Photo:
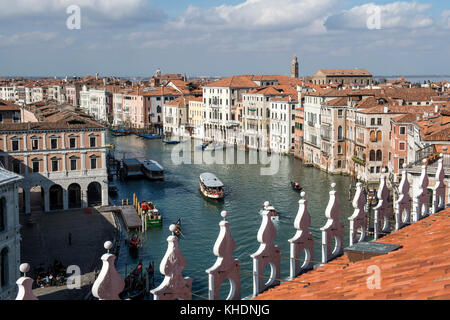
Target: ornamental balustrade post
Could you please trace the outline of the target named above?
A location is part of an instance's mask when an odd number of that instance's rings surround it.
[[[429,213],[430,194],[428,190],[429,181],[428,177],[427,170],[426,160],[424,159],[421,172],[421,175],[419,179],[419,188],[414,198],[415,208],[414,213],[415,211],[415,221],[418,221],[426,217]]]
[[[374,208],[374,238],[375,240],[379,238],[380,233],[386,234],[391,232],[391,224],[390,220],[392,216],[392,208],[390,202],[390,195],[389,190],[387,186],[386,179],[386,171],[383,167],[381,178],[380,176],[380,184],[377,195],[378,200],[378,204]]]
[[[20,265],[19,270],[24,274],[23,277],[19,278],[16,283],[18,286],[18,292],[17,296],[15,300],[27,300],[29,301],[34,300],[38,300],[34,294],[32,290],[32,287],[34,280],[29,277],[26,276],[26,274],[30,269],[30,265],[27,263],[25,263]]]
[[[110,241],[105,242],[104,247],[107,251],[107,253],[102,256],[101,259],[103,261],[102,268],[97,278],[94,283],[92,289],[92,295],[100,300],[121,300],[119,295],[123,290],[125,286],[125,281],[117,271],[115,265],[116,256],[109,253],[113,246],[113,243]]]
[[[343,253],[343,242],[344,224],[339,220],[342,211],[336,196],[337,192],[335,190],[336,184],[334,183],[330,185],[332,189],[329,193],[330,197],[325,213],[328,220],[324,227],[321,228],[322,234],[322,263],[326,263],[331,260]],[[334,240],[335,244],[334,248],[331,247],[331,241]]]
[[[258,250],[250,256],[253,260],[253,296],[256,296],[270,287],[278,285],[280,276],[281,254],[281,249],[273,243],[277,233],[272,221],[272,217],[276,214],[271,210],[266,210],[267,206],[265,208],[262,212],[262,222],[257,235],[257,239],[260,244]],[[269,280],[266,282],[263,275],[266,265],[270,265],[271,269]]]
[[[352,203],[354,210],[353,215],[348,218],[350,222],[350,247],[355,243],[363,241],[366,239],[366,233],[368,221],[368,216],[365,207],[368,198],[364,195],[363,188],[363,184],[359,181],[360,177],[358,177],[358,181],[356,185],[356,192]],[[360,235],[359,239],[357,236],[359,231],[361,235]]]
[[[441,152],[440,157],[438,161],[438,166],[435,177],[436,183],[434,187],[433,188],[433,192],[432,213],[434,214],[441,210],[445,209],[445,186],[444,182],[445,174],[443,166],[443,155]]]
[[[411,223],[412,199],[409,194],[410,190],[410,184],[408,178],[408,174],[406,170],[406,164],[403,164],[402,176],[401,181],[399,185],[399,196],[396,202],[396,206],[397,210],[395,214],[396,222],[396,229],[397,231],[406,225]]]
[[[241,298],[240,261],[233,258],[232,254],[236,247],[236,243],[232,237],[229,227],[229,223],[226,219],[228,213],[224,210],[220,215],[225,219],[219,223],[220,228],[220,232],[213,249],[214,255],[218,257],[215,263],[211,268],[206,270],[209,280],[209,300],[220,300],[220,288],[224,281],[228,279],[230,282],[230,291],[226,300],[240,300]]]
[[[176,229],[176,225],[172,225],[168,228],[172,233],[172,235],[167,238],[168,246],[167,250],[160,264],[160,272],[165,276],[163,282],[155,289],[151,290],[151,292],[154,296],[154,300],[173,300],[177,299],[184,300],[192,300],[192,287],[193,279],[188,277],[183,277],[182,273],[186,265],[186,260],[179,248],[178,243],[178,237],[174,235]]]
[[[299,209],[293,225],[297,231],[293,238],[289,239],[290,247],[290,279],[292,280],[303,272],[312,268],[312,262],[314,259],[314,242],[312,233],[309,230],[311,223],[311,217],[307,209],[307,200],[305,200],[306,192],[301,192],[302,199],[299,202]],[[306,254],[303,262],[301,265],[300,256],[303,251]]]

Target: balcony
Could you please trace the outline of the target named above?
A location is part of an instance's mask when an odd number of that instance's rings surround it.
[[[362,159],[357,156],[353,156],[352,158],[353,162],[354,162],[362,166],[365,166],[366,165],[366,161]]]

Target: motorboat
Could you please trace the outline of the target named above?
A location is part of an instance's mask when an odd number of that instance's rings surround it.
[[[261,210],[260,209],[260,214],[261,216],[264,211],[268,211],[270,212],[269,216],[270,215],[272,221],[279,221],[279,216],[277,210],[273,207],[269,201],[266,201],[263,206]]]
[[[164,137],[161,135],[145,134],[140,134],[137,136],[147,139],[160,139]]]
[[[157,161],[153,160],[146,160],[142,162],[142,171],[148,179],[153,180],[164,180],[164,169]]]
[[[159,227],[163,225],[163,221],[161,213],[159,211],[153,203],[149,201],[145,201],[140,203],[141,208],[144,215],[146,215],[147,219],[147,225],[151,227]]]
[[[199,188],[202,194],[206,197],[212,199],[220,200],[224,198],[223,184],[214,174],[210,173],[202,173],[200,176]]]
[[[223,150],[224,148],[224,147],[223,143],[217,142],[213,142],[209,144],[202,150],[207,151],[212,151]]]

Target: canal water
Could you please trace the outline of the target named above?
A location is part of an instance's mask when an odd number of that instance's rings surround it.
[[[311,218],[311,231],[316,242],[314,259],[318,264],[321,259],[320,241],[321,237],[320,228],[326,224],[325,211],[328,202],[331,183],[335,183],[343,213],[341,219],[345,225],[345,241],[343,245],[348,246],[348,219],[353,210],[348,192],[351,181],[350,177],[329,175],[315,168],[305,167],[300,160],[285,156],[281,156],[278,174],[263,177],[260,173],[261,165],[242,164],[238,165],[201,164],[181,165],[174,164],[171,157],[172,151],[176,146],[163,144],[162,140],[149,140],[133,135],[121,137],[114,137],[108,133],[107,142],[116,145],[115,154],[117,159],[139,157],[157,160],[165,169],[165,182],[153,182],[146,179],[132,180],[125,182],[115,181],[119,189],[117,198],[110,198],[110,202],[118,204],[123,197],[131,200],[134,192],[140,200],[153,201],[162,214],[164,223],[163,227],[151,229],[144,235],[144,244],[140,254],[145,267],[154,260],[155,266],[155,286],[159,285],[164,277],[159,272],[159,265],[167,249],[167,238],[170,234],[168,226],[181,218],[183,236],[179,241],[180,248],[186,259],[187,264],[183,274],[194,279],[193,292],[202,297],[208,297],[208,276],[204,271],[214,264],[216,258],[213,253],[213,247],[218,236],[221,211],[227,210],[231,233],[236,243],[235,258],[241,261],[242,298],[252,294],[252,260],[249,256],[258,250],[257,233],[261,223],[260,209],[265,201],[270,201],[279,212],[280,221],[275,223],[277,234],[275,242],[281,249],[282,258],[281,269],[281,279],[289,277],[289,240],[296,233],[293,224],[298,210],[299,192],[292,190],[289,181],[299,181],[304,188]],[[204,198],[199,191],[198,186],[199,175],[204,172],[213,172],[224,183],[226,196],[224,202],[215,202]],[[134,268],[139,261],[130,259],[124,246],[117,268],[122,275]],[[226,282],[221,290],[221,298],[226,297],[230,286]],[[270,276],[270,267],[266,267],[264,276]],[[195,295],[193,299],[201,299]]]

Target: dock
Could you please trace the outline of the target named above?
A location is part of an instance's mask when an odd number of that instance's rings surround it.
[[[142,226],[142,222],[137,210],[133,205],[126,205],[122,206],[108,206],[99,208],[99,212],[106,212],[119,213],[121,216],[127,231],[137,230],[141,230]]]

